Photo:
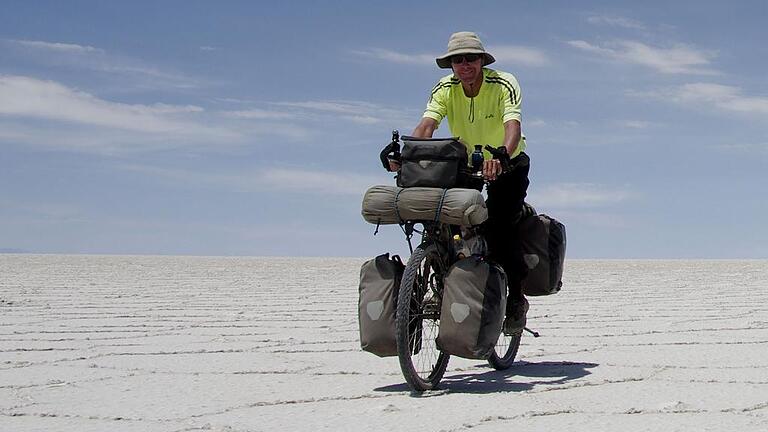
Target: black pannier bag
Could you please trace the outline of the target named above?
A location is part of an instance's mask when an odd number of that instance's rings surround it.
[[[439,348],[447,353],[470,359],[487,359],[491,354],[502,330],[506,307],[507,287],[506,275],[500,266],[489,263],[478,257],[469,257],[457,261],[448,271],[445,277],[440,319],[439,332],[436,342]]]
[[[426,138],[426,139],[402,136],[403,145],[401,155],[401,167],[397,177],[397,186],[405,188],[412,187],[426,187],[447,188],[460,187],[466,182],[466,178],[469,172],[468,163],[468,156],[466,146],[455,138],[439,139]]]
[[[404,266],[398,254],[391,257],[386,253],[364,263],[361,268],[359,291],[359,327],[361,348],[378,356],[384,357],[397,355],[395,320],[397,299]]]
[[[561,290],[566,246],[566,233],[565,226],[558,221],[544,214],[539,214],[526,217],[518,224],[524,262],[527,268],[527,272],[522,281],[522,289],[524,294],[530,296],[541,296],[555,294]]]

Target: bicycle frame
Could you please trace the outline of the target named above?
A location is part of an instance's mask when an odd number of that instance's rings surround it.
[[[451,226],[440,222],[430,221],[408,221],[403,224],[403,230],[406,235],[406,239],[409,244],[410,252],[413,253],[413,248],[411,242],[411,238],[414,232],[421,234],[422,238],[419,244],[421,246],[435,245],[439,254],[448,268],[456,260],[451,258],[455,257],[455,251],[453,246]],[[415,224],[421,224],[424,229],[420,231],[415,229]]]
[[[413,248],[411,242],[411,238],[414,232],[421,234],[422,238],[418,246],[425,248],[433,246],[439,258],[442,262],[442,269],[448,269],[455,261],[455,252],[452,241],[450,225],[438,222],[430,221],[409,221],[402,226],[412,254]],[[432,287],[434,292],[432,294],[435,298],[442,299],[442,281],[438,283],[427,284]],[[415,229],[415,224],[421,224],[424,229],[420,231]],[[433,312],[439,316],[439,309]],[[423,276],[435,277],[435,274]],[[438,275],[441,279],[445,275]]]

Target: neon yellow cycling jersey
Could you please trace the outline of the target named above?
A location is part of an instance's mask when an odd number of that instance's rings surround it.
[[[465,95],[460,80],[452,74],[441,79],[433,89],[423,117],[433,118],[439,123],[447,116],[451,134],[461,139],[468,147],[468,154],[474,150],[474,145],[490,145],[494,147],[502,147],[504,138],[504,123],[511,120],[521,121],[521,92],[517,79],[511,74],[490,69],[483,68],[483,82],[476,97],[470,98]],[[525,137],[522,137],[512,157],[514,157],[526,149]],[[490,152],[484,151],[486,160],[491,158]]]

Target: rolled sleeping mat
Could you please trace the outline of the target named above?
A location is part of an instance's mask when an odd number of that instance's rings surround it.
[[[402,188],[394,186],[378,185],[368,189],[364,196],[362,206],[362,216],[368,222],[374,224],[398,224],[408,221],[437,221],[453,225],[470,226],[479,225],[487,219],[488,214],[484,199],[481,193],[474,189],[453,188],[449,189],[421,187]]]

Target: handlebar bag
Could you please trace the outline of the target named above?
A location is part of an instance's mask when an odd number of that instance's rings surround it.
[[[426,139],[402,136],[403,145],[401,155],[401,167],[397,177],[397,185],[401,187],[426,187],[449,188],[456,187],[463,178],[461,173],[468,173],[468,156],[466,146],[455,138],[439,139],[430,138]]]
[[[391,257],[387,253],[365,262],[362,266],[360,274],[359,297],[359,328],[361,348],[380,357],[397,356],[395,319],[397,299],[404,266],[398,254]]]
[[[554,294],[561,290],[566,246],[566,235],[565,226],[558,221],[544,214],[540,214],[523,218],[518,225],[520,240],[523,253],[523,259],[527,268],[527,273],[521,282],[523,293],[530,296],[542,296]]]
[[[491,355],[502,329],[506,310],[507,278],[503,268],[475,256],[459,260],[449,269],[445,276],[438,337],[436,343],[440,349],[450,354],[471,359],[486,359]]]

